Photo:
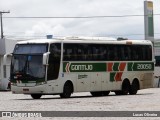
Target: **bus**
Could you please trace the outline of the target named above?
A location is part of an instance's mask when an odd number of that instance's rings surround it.
[[[61,98],[70,98],[72,93],[77,92],[90,92],[92,96],[107,96],[111,92],[115,92],[116,95],[125,95],[129,94],[132,95],[136,94],[138,90],[153,87],[154,71],[154,61],[153,46],[151,42],[147,40],[124,40],[120,41],[114,40],[85,38],[75,37],[71,38],[44,39],[36,40],[22,41],[17,43],[12,54],[5,55],[4,61],[7,61],[8,56],[11,56],[11,69],[10,73],[11,89],[12,93],[17,94],[29,94],[34,99],[40,99],[42,95],[60,95]]]

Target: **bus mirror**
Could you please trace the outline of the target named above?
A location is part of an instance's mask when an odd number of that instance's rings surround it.
[[[12,54],[5,54],[3,58],[3,64],[6,65],[10,65],[11,63]]]
[[[48,53],[44,53],[43,56],[43,65],[47,65],[48,63],[48,57],[50,53],[51,52],[46,52]]]

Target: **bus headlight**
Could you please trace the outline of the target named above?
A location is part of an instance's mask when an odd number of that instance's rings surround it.
[[[40,83],[36,83],[36,85],[42,85],[47,83],[45,82],[38,82]]]
[[[17,86],[17,83],[15,83],[11,82],[11,85],[16,86]]]

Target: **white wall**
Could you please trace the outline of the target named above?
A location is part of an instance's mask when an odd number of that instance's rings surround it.
[[[6,54],[12,53],[15,45],[17,42],[16,40],[1,39],[0,40],[0,90],[7,90],[8,85],[9,81],[10,73],[10,66],[6,66],[6,78],[4,75],[4,69],[3,60],[3,56]]]

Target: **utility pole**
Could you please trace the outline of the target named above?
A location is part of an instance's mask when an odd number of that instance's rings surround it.
[[[4,11],[0,11],[1,24],[1,38],[2,40],[4,38],[3,33],[3,28],[2,15],[4,13],[10,13],[10,11],[6,12]]]

